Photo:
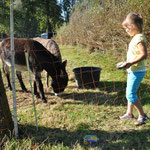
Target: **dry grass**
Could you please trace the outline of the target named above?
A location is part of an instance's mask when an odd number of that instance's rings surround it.
[[[64,59],[68,59],[68,63],[67,70],[69,74],[69,82],[64,94],[60,97],[54,96],[51,88],[45,88],[46,97],[48,101],[47,105],[43,103],[41,99],[35,99],[38,122],[38,131],[36,131],[36,127],[34,113],[32,103],[32,97],[30,92],[26,93],[22,93],[17,81],[16,87],[17,91],[17,108],[19,124],[19,131],[20,135],[19,139],[12,138],[11,140],[4,138],[0,145],[4,149],[24,149],[28,150],[30,149],[59,150],[57,149],[67,150],[71,149],[76,150],[82,150],[86,149],[90,150],[109,149],[149,149],[150,145],[150,131],[149,129],[150,125],[149,120],[145,126],[135,127],[134,125],[135,119],[131,120],[119,120],[118,116],[122,114],[126,111],[126,106],[124,103],[123,99],[125,92],[125,72],[114,69],[114,65],[113,60],[109,62],[109,61],[112,56],[104,55],[97,56],[93,53],[88,55],[85,54],[86,49],[78,47],[61,46],[61,52]],[[103,70],[101,74],[101,84],[95,89],[77,89],[72,69],[79,66],[88,66],[86,65],[95,66],[101,66]],[[142,102],[145,111],[150,117],[149,106],[149,92],[146,92],[150,81],[146,78],[141,87],[141,92]],[[83,144],[83,137],[88,134],[95,134],[101,139],[95,147]],[[11,109],[12,111],[12,93],[6,88],[8,98]],[[28,92],[30,89],[27,73],[23,73],[23,78],[27,86]],[[43,72],[42,79],[45,86],[46,83]],[[6,87],[6,78],[3,78]],[[138,112],[134,111],[136,117]]]

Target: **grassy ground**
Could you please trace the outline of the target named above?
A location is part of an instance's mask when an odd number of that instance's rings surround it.
[[[104,52],[95,52],[91,54],[86,50],[86,48],[66,46],[61,46],[61,51],[63,59],[67,59],[68,61],[67,69],[69,76],[69,82],[64,94],[60,97],[54,96],[51,87],[46,89],[46,82],[44,77],[44,73],[42,74],[45,91],[48,102],[46,105],[42,103],[41,99],[35,99],[38,122],[38,132],[36,128],[32,103],[32,97],[30,92],[26,93],[22,93],[16,79],[17,101],[17,108],[19,124],[19,130],[20,136],[17,140],[13,138],[10,140],[5,137],[1,141],[0,145],[2,149],[17,150],[31,149],[33,150],[37,149],[50,150],[82,150],[86,149],[90,150],[111,149],[109,150],[136,149],[141,150],[150,149],[150,124],[149,120],[145,125],[137,127],[133,125],[138,115],[136,111],[134,110],[135,119],[127,120],[119,120],[118,116],[124,114],[126,110],[125,87],[126,89],[126,72],[118,70],[114,67],[116,63],[123,60],[124,54],[123,52],[119,53],[116,52],[112,54],[104,54]],[[95,89],[77,89],[74,76],[72,69],[81,66],[94,66],[101,67],[102,69],[100,77],[100,85]],[[150,116],[150,100],[149,102],[150,87],[149,72],[148,72],[139,89],[139,97],[146,113]],[[100,140],[96,146],[84,145],[83,140],[85,135],[93,135],[97,135]],[[30,90],[30,85],[29,85],[27,73],[22,74],[29,92]],[[12,111],[12,93],[6,89],[11,109]],[[3,78],[6,88],[6,78]],[[147,66],[149,66],[149,59],[147,62]]]

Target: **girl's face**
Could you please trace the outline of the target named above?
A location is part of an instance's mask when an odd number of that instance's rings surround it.
[[[139,33],[140,32],[136,26],[137,25],[132,24],[129,19],[126,19],[123,23],[123,27],[128,34],[129,36],[133,36]]]
[[[123,27],[128,34],[130,36],[134,36],[135,34],[135,32],[133,24],[127,26],[123,26]]]

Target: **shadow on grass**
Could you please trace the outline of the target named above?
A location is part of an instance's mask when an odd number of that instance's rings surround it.
[[[61,98],[66,99],[73,99],[76,104],[80,103],[81,101],[89,104],[90,103],[99,105],[103,104],[108,105],[114,105],[118,106],[122,105],[126,105],[126,103],[127,103],[125,94],[126,90],[126,82],[113,82],[103,81],[105,82],[100,82],[98,87],[96,89],[100,90],[98,91],[94,89],[93,89],[89,91],[90,88],[84,89],[79,89],[80,91],[79,92],[75,92],[67,94],[67,93],[61,96]],[[150,104],[149,98],[150,88],[148,85],[141,83],[138,93],[139,97],[141,100],[141,102],[143,105]],[[72,87],[72,89],[74,88],[76,87]]]
[[[66,100],[70,99],[75,101],[73,103],[79,104],[83,103],[99,105],[108,105],[113,106],[111,105],[117,106],[126,105],[127,101],[125,96],[126,88],[126,82],[121,82],[117,81],[111,82],[113,81],[104,81],[99,83],[95,90],[90,88],[79,89],[77,90],[77,87],[75,86],[68,86],[68,89],[71,90],[71,93],[66,93],[60,96],[61,99]],[[141,100],[142,105],[150,104],[149,97],[150,89],[150,85],[141,83],[138,93],[139,97]],[[50,96],[54,96],[54,93],[49,92],[45,92],[45,95]],[[17,92],[21,92],[22,94],[22,90],[16,90]],[[72,103],[67,101],[63,103]],[[30,93],[30,91],[27,91],[27,93]],[[49,101],[51,100],[46,99]],[[79,90],[79,93],[78,91]]]
[[[38,145],[42,143],[44,143],[44,145],[53,145],[62,144],[70,148],[74,145],[79,144],[83,147],[89,147],[85,145],[84,146],[83,139],[85,135],[97,135],[100,139],[101,140],[97,143],[96,147],[104,149],[145,149],[149,147],[150,147],[150,141],[149,143],[150,135],[150,130],[147,129],[138,131],[136,130],[126,131],[114,132],[110,132],[98,130],[88,130],[88,126],[84,124],[85,125],[80,125],[86,130],[80,130],[81,128],[79,130],[75,131],[68,131],[64,129],[64,130],[57,128],[53,128],[39,127],[39,129],[37,132],[35,126],[29,125],[23,126],[25,125],[20,125],[20,130],[21,136],[20,134],[20,139],[24,139],[28,138],[33,140],[35,144],[37,143]]]

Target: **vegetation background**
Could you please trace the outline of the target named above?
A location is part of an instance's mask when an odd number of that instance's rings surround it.
[[[56,29],[61,26],[63,22],[67,22],[70,15],[70,11],[73,5],[76,1],[77,0],[58,0],[60,1],[54,0],[51,1],[47,0],[14,0],[14,33],[16,37],[29,37],[29,38],[37,36],[44,32],[48,32],[49,34],[52,32],[56,32]],[[9,35],[10,33],[10,0],[0,0],[0,34],[4,34]]]
[[[55,97],[52,92],[52,88],[45,88],[48,104],[44,105],[40,99],[36,99],[36,105],[39,129],[37,133],[36,129],[32,104],[32,97],[30,92],[26,93],[21,93],[19,85],[16,81],[17,97],[17,102],[19,125],[19,131],[20,135],[19,139],[9,139],[6,137],[0,140],[0,149],[21,150],[19,149],[33,150],[37,149],[52,150],[67,150],[71,149],[76,150],[90,149],[88,150],[111,149],[130,149],[146,150],[150,149],[150,124],[148,120],[144,126],[137,127],[133,126],[136,119],[130,120],[119,120],[118,116],[124,113],[126,110],[125,89],[126,85],[126,71],[116,70],[115,65],[116,63],[125,59],[126,55],[127,46],[130,39],[122,28],[121,24],[127,14],[132,11],[142,14],[144,19],[144,32],[149,42],[150,26],[150,0],[76,0],[49,1],[47,0],[15,0],[16,5],[14,10],[15,18],[15,37],[31,37],[39,36],[44,32],[56,32],[55,40],[59,43],[60,49],[62,54],[62,58],[68,60],[67,71],[69,75],[69,83],[64,95],[61,97]],[[99,86],[95,89],[77,89],[74,76],[72,69],[81,66],[98,66],[102,68]],[[149,67],[150,61],[148,57],[147,62],[147,73],[141,85],[138,93],[142,104],[146,113],[150,116],[149,108],[150,106],[149,98],[150,92],[150,82],[149,77],[150,69]],[[10,34],[9,17],[9,10],[10,0],[2,0],[0,4],[0,27],[1,39]],[[83,137],[88,134],[95,134],[101,139],[96,146],[86,145],[83,142]],[[12,92],[8,91],[5,77],[4,79],[7,95],[12,112]],[[26,73],[24,73],[23,77],[29,92],[30,87]],[[46,83],[43,72],[42,76],[43,83]],[[138,114],[134,111],[136,117]]]
[[[149,18],[150,12],[149,14],[150,7],[148,4],[150,1],[148,0],[105,0],[101,1],[97,0],[85,0],[82,2],[77,2],[74,6],[72,10],[71,15],[69,22],[69,23],[63,25],[57,32],[57,37],[60,43],[64,44],[80,45],[78,44],[88,46],[90,51],[112,51],[115,49],[120,49],[125,48],[130,39],[129,39],[128,35],[126,35],[122,27],[122,22],[125,18],[128,13],[133,12],[142,14],[144,21],[144,32],[148,39],[149,39],[150,29],[150,22]]]

